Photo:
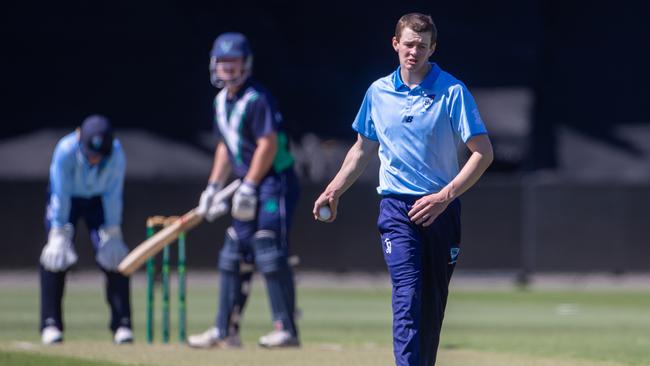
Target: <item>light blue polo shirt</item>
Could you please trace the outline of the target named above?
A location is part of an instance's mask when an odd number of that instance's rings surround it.
[[[126,159],[119,140],[115,137],[111,155],[96,165],[90,165],[81,151],[78,137],[75,131],[60,139],[54,151],[50,167],[50,198],[47,209],[47,218],[53,227],[60,227],[68,223],[71,206],[71,198],[75,197],[82,198],[101,197],[104,214],[104,222],[103,226],[107,227],[121,224],[123,204],[122,200],[123,186],[126,168]]]
[[[359,111],[352,125],[353,129],[367,138],[379,142],[379,157],[381,162],[378,193],[382,195],[391,194],[423,195],[438,192],[450,182],[459,172],[458,155],[458,146],[461,141],[466,142],[473,136],[487,133],[474,99],[464,84],[446,72],[441,70],[435,63],[431,63],[431,70],[420,84],[412,89],[402,82],[399,67],[393,73],[374,82],[367,91]]]

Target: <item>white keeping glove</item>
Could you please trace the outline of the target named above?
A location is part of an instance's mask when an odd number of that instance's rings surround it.
[[[54,272],[64,271],[77,262],[78,258],[72,243],[72,238],[75,230],[71,224],[67,224],[62,227],[52,227],[48,234],[48,241],[42,251],[40,258],[40,262],[46,270]]]
[[[100,239],[99,246],[96,253],[96,260],[102,268],[108,271],[116,271],[119,264],[129,251],[122,238],[121,228],[118,226],[105,227],[100,228],[98,233]]]
[[[238,188],[233,197],[232,210],[232,217],[241,221],[250,221],[254,219],[256,215],[257,203],[257,197],[256,186],[252,183],[248,181],[244,181]]]

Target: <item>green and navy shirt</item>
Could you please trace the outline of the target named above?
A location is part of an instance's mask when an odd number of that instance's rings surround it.
[[[254,152],[257,146],[256,140],[276,131],[278,138],[278,149],[273,163],[272,172],[279,173],[293,166],[294,159],[289,151],[288,138],[282,127],[282,117],[277,109],[273,98],[265,89],[249,79],[233,99],[228,99],[226,87],[217,94],[214,101],[215,115],[215,134],[224,141],[228,149],[230,159],[234,174],[238,177],[244,177],[249,169]]]

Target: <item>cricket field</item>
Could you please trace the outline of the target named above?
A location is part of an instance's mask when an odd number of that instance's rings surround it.
[[[245,347],[235,350],[197,350],[188,348],[177,340],[175,287],[172,286],[172,328],[170,345],[160,344],[160,292],[157,296],[156,342],[152,346],[146,343],[144,330],[145,286],[144,275],[135,275],[132,286],[136,341],[133,345],[115,346],[107,329],[108,309],[104,302],[102,277],[95,274],[71,274],[66,288],[65,307],[65,343],[57,346],[41,346],[38,331],[38,284],[36,273],[0,273],[0,365],[41,366],[63,365],[78,366],[141,365],[190,366],[217,365],[313,366],[330,365],[392,365],[390,291],[386,276],[366,276],[366,280],[356,280],[349,276],[331,276],[320,280],[313,276],[298,274],[298,301],[302,347],[288,350],[263,350],[256,346],[256,339],[271,329],[267,299],[262,281],[257,278],[243,321],[242,337]],[[599,366],[650,365],[650,293],[647,282],[635,287],[618,286],[615,281],[606,286],[581,285],[534,287],[524,290],[512,286],[486,281],[463,285],[463,275],[453,282],[443,331],[438,366]],[[188,334],[205,330],[215,318],[217,272],[192,273],[188,273]]]

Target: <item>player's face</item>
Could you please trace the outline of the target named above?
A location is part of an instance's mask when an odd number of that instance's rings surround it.
[[[407,27],[403,29],[400,39],[393,37],[393,48],[398,54],[401,67],[411,72],[417,72],[426,69],[429,57],[432,55],[435,50],[435,46],[436,44],[431,41],[432,33],[430,32],[426,32],[418,33]]]
[[[233,58],[225,58],[217,60],[217,59],[213,57],[210,62],[210,72],[216,74],[217,78],[225,82],[227,86],[231,82],[239,79],[244,73],[245,60],[241,57]]]
[[[102,161],[103,157],[101,154],[96,154],[90,153],[92,154],[84,154],[85,157],[89,164],[92,166],[99,164]]]

